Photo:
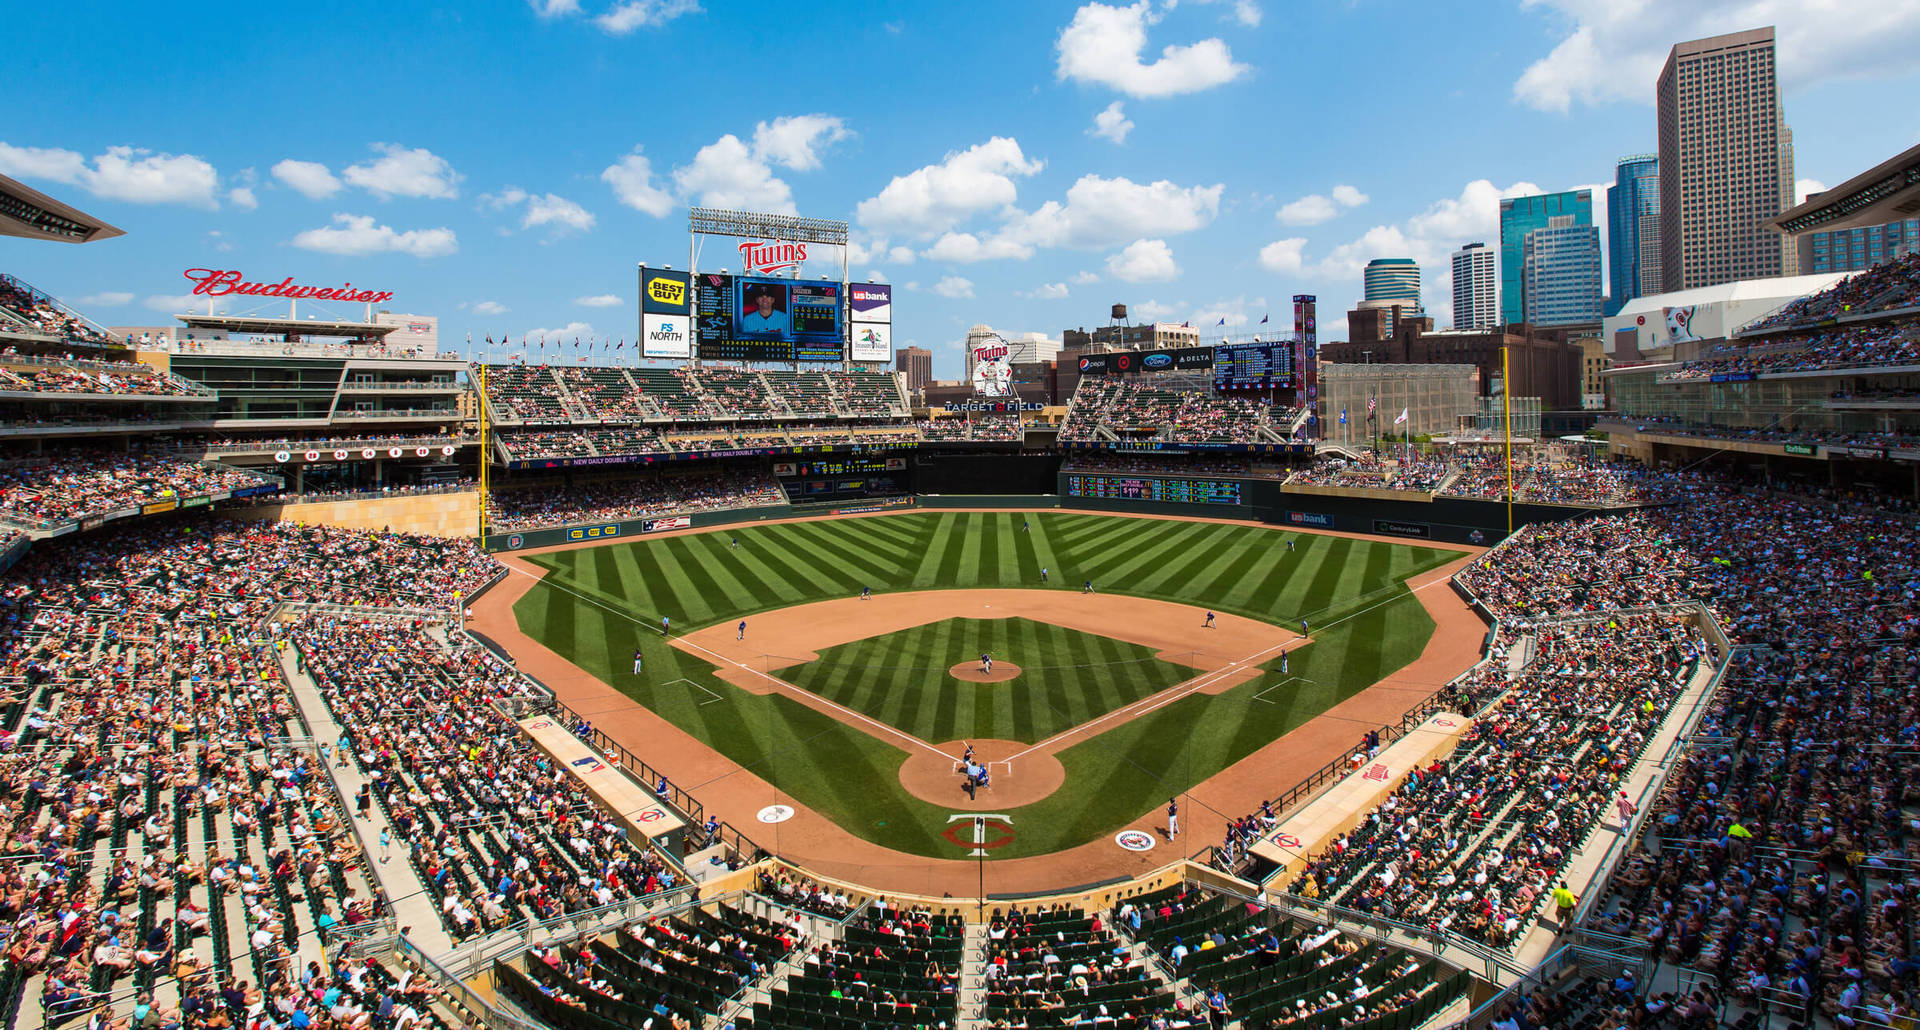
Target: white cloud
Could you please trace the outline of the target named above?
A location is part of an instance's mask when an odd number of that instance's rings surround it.
[[[848,138],[851,134],[841,118],[818,114],[778,117],[771,122],[757,123],[752,143],[753,154],[757,157],[796,171],[815,169],[820,165],[820,151],[830,144]]]
[[[1795,205],[1805,202],[1809,195],[1824,192],[1830,188],[1826,184],[1814,178],[1801,178],[1796,180],[1794,189]]]
[[[1031,290],[1017,295],[1029,299],[1051,300],[1062,299],[1069,297],[1069,287],[1064,283],[1045,283]]]
[[[797,214],[790,186],[772,174],[770,166],[734,134],[726,134],[715,142],[700,149],[690,165],[678,167],[672,172],[675,183],[683,193],[696,197],[700,206],[791,215]]]
[[[1138,239],[1107,259],[1106,266],[1109,272],[1122,281],[1131,282],[1166,281],[1177,277],[1179,272],[1170,248],[1162,239]]]
[[[1094,249],[1114,246],[1128,239],[1190,232],[1209,224],[1217,214],[1224,185],[1182,187],[1165,180],[1139,185],[1125,178],[1105,179],[1091,173],[1078,180],[1067,192],[1065,205],[1051,201],[1008,226],[1005,233],[1011,238],[1047,247],[1062,246]]]
[[[1210,332],[1233,331],[1255,331],[1261,329],[1257,316],[1269,316],[1266,297],[1255,297],[1250,300],[1243,295],[1217,301],[1194,309],[1189,320],[1194,327]]]
[[[1233,16],[1240,24],[1247,27],[1257,27],[1261,24],[1263,17],[1263,12],[1259,5],[1253,0],[1235,0]]]
[[[673,208],[674,200],[670,193],[654,185],[650,163],[639,147],[635,150],[604,170],[599,177],[611,186],[617,198],[622,204],[654,217],[663,217]]]
[[[983,240],[971,233],[947,232],[920,254],[926,259],[962,263],[1002,259],[1025,259],[1032,256],[1034,249],[1031,245],[999,235],[990,235]]]
[[[1368,196],[1350,185],[1337,185],[1330,191],[1331,197],[1319,194],[1306,195],[1281,207],[1276,213],[1276,217],[1282,224],[1303,226],[1323,223],[1337,217],[1342,210],[1363,205],[1369,200]]]
[[[0,141],[0,173],[20,178],[39,178],[82,187],[97,197],[134,203],[177,203],[217,209],[218,174],[213,165],[194,155],[160,153],[124,146],[113,146],[91,160],[76,152],[57,148],[15,147]]]
[[[1083,270],[1070,277],[1069,281],[1074,284],[1079,285],[1084,285],[1096,283],[1100,280],[1097,274],[1087,270]]]
[[[272,175],[296,191],[310,199],[322,199],[330,196],[342,189],[342,182],[322,163],[287,159],[276,163],[270,170]]]
[[[454,230],[443,228],[397,231],[386,225],[377,225],[370,215],[335,214],[330,226],[303,231],[294,237],[292,245],[305,249],[335,254],[355,256],[386,252],[402,253],[422,258],[445,256],[458,250]]]
[[[208,298],[191,294],[181,295],[151,295],[144,299],[143,306],[150,310],[168,314],[183,313],[206,307],[208,303]]]
[[[1176,306],[1149,299],[1148,301],[1130,306],[1130,314],[1146,322],[1154,322],[1166,320],[1176,310]]]
[[[252,189],[247,187],[235,187],[228,194],[228,201],[240,209],[249,211],[257,209],[258,201]]]
[[[424,148],[408,149],[394,143],[374,143],[372,149],[384,155],[370,163],[349,166],[341,173],[347,183],[362,188],[384,200],[397,196],[439,199],[450,199],[457,196],[457,187],[464,177],[453,170],[447,161]]]
[[[958,299],[974,297],[973,284],[970,280],[956,276],[946,276],[939,280],[933,288],[934,292],[944,297]]]
[[[574,303],[581,306],[599,308],[619,306],[622,302],[622,298],[613,294],[601,294],[603,295],[585,296],[575,298]]]
[[[529,4],[538,16],[544,18],[554,18],[578,14],[581,9],[579,0],[529,0]]]
[[[1132,121],[1126,118],[1123,109],[1123,102],[1116,100],[1095,115],[1093,128],[1088,131],[1090,135],[1107,139],[1117,144],[1122,143],[1135,125]]]
[[[864,264],[883,260],[898,265],[910,264],[917,258],[913,248],[901,245],[890,246],[886,237],[867,237],[857,232],[850,235],[849,244],[849,264]]]
[[[594,23],[604,31],[613,35],[626,35],[640,28],[657,27],[683,15],[700,11],[701,7],[696,0],[624,0],[594,19]],[[572,3],[574,0],[559,0],[563,3]]]
[[[1213,37],[1188,45],[1167,45],[1153,63],[1143,62],[1141,54],[1147,44],[1147,27],[1158,21],[1149,0],[1142,0],[1130,6],[1120,7],[1094,2],[1083,5],[1057,39],[1057,78],[1107,86],[1135,98],[1163,97],[1206,90],[1234,80],[1248,72],[1247,66],[1235,63],[1225,42]]]
[[[559,327],[526,329],[521,334],[528,346],[537,347],[543,338],[559,342],[564,346],[569,346],[573,339],[592,339],[597,333],[590,323],[573,321]]]
[[[1860,0],[1694,0],[1690,3],[1660,4],[1645,0],[1523,0],[1522,6],[1552,12],[1563,36],[1550,52],[1528,66],[1513,85],[1513,99],[1539,110],[1566,113],[1573,102],[1595,104],[1625,100],[1651,105],[1657,76],[1673,44],[1755,26],[1775,25],[1780,83],[1788,89],[1841,78],[1909,75],[1913,49],[1920,40],[1920,5]]]
[[[473,304],[470,310],[477,314],[488,316],[502,314],[511,309],[506,306],[490,299]]]
[[[892,179],[876,196],[858,203],[855,215],[865,227],[880,232],[904,232],[932,237],[983,211],[1010,210],[1018,195],[1013,176],[1030,176],[1042,170],[1042,161],[1026,159],[1016,139],[995,137],[962,151],[948,153],[941,162]]]
[[[1276,212],[1276,219],[1283,224],[1305,226],[1319,224],[1330,220],[1337,216],[1339,210],[1332,200],[1320,194],[1309,194],[1282,206]]]
[[[78,298],[73,302],[76,306],[85,307],[117,307],[126,305],[134,299],[135,295],[130,292],[106,291]]]
[[[529,197],[526,211],[521,223],[523,230],[543,226],[551,226],[556,233],[562,233],[570,230],[581,231],[591,230],[596,222],[595,216],[577,203],[554,194],[549,193],[542,195]]]
[[[1259,259],[1261,266],[1269,271],[1279,274],[1297,273],[1303,268],[1303,250],[1307,240],[1303,238],[1286,238],[1269,243],[1259,251]]]

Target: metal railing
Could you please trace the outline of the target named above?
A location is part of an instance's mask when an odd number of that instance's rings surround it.
[[[459,945],[440,958],[439,964],[465,980],[489,966],[494,959],[521,952],[559,937],[590,936],[652,916],[683,908],[689,903],[703,903],[697,897],[697,885],[690,883],[674,889],[544,919],[528,918]]]
[[[1281,891],[1265,890],[1260,897],[1244,899],[1258,903],[1263,901],[1288,914],[1299,915],[1362,937],[1404,948],[1474,973],[1491,984],[1514,983],[1526,976],[1529,971],[1501,952],[1448,932],[1419,926],[1372,913],[1362,912],[1319,899],[1308,898]]]

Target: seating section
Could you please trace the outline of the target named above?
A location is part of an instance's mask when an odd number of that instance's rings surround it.
[[[590,423],[652,420],[679,421],[897,419],[908,415],[892,373],[870,372],[763,370],[711,365],[696,367],[561,366],[487,365],[487,393],[493,417],[500,422],[569,420]]]
[[[721,1014],[724,1007],[798,945],[802,935],[794,927],[774,923],[723,904],[684,910],[583,943],[534,948],[524,957],[525,972],[503,961],[495,965],[496,981],[525,1008],[558,1028],[639,1027],[656,1017],[693,1027]]]
[[[573,777],[550,770],[546,759],[491,702],[499,698],[539,699],[531,685],[486,649],[458,638],[442,647],[410,622],[310,616],[291,627],[289,636],[335,718],[347,729],[343,742],[371,781],[371,793],[408,846],[409,860],[435,901],[447,934],[459,941],[527,918],[547,919],[673,888],[676,877],[658,856],[634,841]],[[422,717],[422,713],[456,713],[460,719]]]
[[[96,451],[75,451],[42,455],[26,463],[0,468],[0,519],[10,519],[34,526],[53,526],[155,502],[184,499],[214,492],[276,484],[278,479],[254,472],[152,454],[111,453]]]
[[[553,369],[543,365],[508,364],[487,366],[485,375],[486,399],[494,419],[533,421],[568,421],[570,413],[562,386]]]
[[[492,494],[490,523],[497,531],[519,531],[586,522],[644,518],[742,508],[786,505],[786,494],[768,470],[703,471],[670,469],[630,479],[505,490]]]
[[[701,420],[710,417],[709,409],[690,389],[684,369],[652,368],[635,368],[630,371],[633,381],[665,416],[679,420]]]
[[[839,940],[817,944],[782,988],[773,989],[771,1000],[754,1004],[752,1018],[737,1020],[736,1029],[806,1027],[818,1030],[868,1030],[876,1027],[955,1025],[958,1017],[958,981],[966,928],[958,916],[934,917],[924,910],[875,905],[845,925]]]
[[[58,337],[63,340],[85,346],[102,347],[112,346],[114,342],[97,326],[67,310],[49,295],[10,275],[0,274],[0,329],[7,328],[9,323],[30,332]]]
[[[1115,912],[1116,921],[1153,950],[1168,972],[1204,990],[1217,989],[1225,995],[1234,1017],[1247,1026],[1284,1024],[1314,1029],[1363,1026],[1379,1030],[1401,1030],[1419,1025],[1467,992],[1468,976],[1400,949],[1366,941],[1329,928],[1307,926],[1234,896],[1212,894],[1182,884],[1123,903]]]
[[[1802,372],[1818,370],[1920,365],[1920,319],[1910,315],[1883,321],[1849,323],[1761,336],[1736,338],[1716,345],[1703,357],[1657,377],[1660,382],[1710,379],[1716,376]]]
[[[1102,431],[1133,438],[1150,434],[1159,439],[1186,443],[1269,440],[1284,438],[1272,435],[1276,416],[1283,436],[1291,422],[1291,412],[1278,417],[1263,404],[1202,389],[1169,389],[1151,385],[1131,376],[1082,377],[1059,435],[1062,441],[1085,442],[1100,439]]]
[[[9,391],[57,394],[61,393],[139,397],[196,397],[204,394],[180,378],[136,362],[54,361],[22,356],[10,349],[0,356],[0,392]]]
[[[1066,1026],[1103,1021],[1118,1026],[1146,1026],[1152,1016],[1173,1006],[1174,996],[1165,983],[1133,958],[1131,949],[1094,915],[1062,906],[1036,912],[996,910],[989,925],[986,952],[986,1016],[991,1020],[1007,1019],[1035,1027]]]
[[[1806,325],[1820,320],[1920,305],[1920,252],[1911,252],[1845,278],[1830,288],[1797,300],[1745,327],[1742,333],[1754,333]]]
[[[315,999],[290,985],[337,935],[385,916],[342,802],[311,744],[279,665],[279,645],[264,621],[283,600],[445,606],[492,571],[471,543],[315,528],[200,523],[69,538],[29,551],[0,583],[0,782],[7,794],[3,825],[18,854],[0,872],[8,907],[6,987],[40,986],[40,1014],[57,1022],[108,1001],[126,1012],[134,990],[148,992],[160,1012],[227,1010],[238,1018],[262,996],[311,1009]],[[427,1004],[374,967],[336,971],[357,1005],[395,991],[403,1004]]]
[[[633,421],[658,416],[659,411],[629,379],[624,369],[612,367],[559,367],[556,372],[580,410],[593,420],[612,422]]]

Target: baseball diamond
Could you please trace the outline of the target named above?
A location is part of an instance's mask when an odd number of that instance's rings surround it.
[[[992,855],[994,861],[1049,854],[1113,834],[1173,792],[1186,791],[1400,669],[1422,653],[1435,624],[1406,581],[1461,557],[1455,550],[1246,525],[1073,513],[968,511],[790,522],[530,554],[525,562],[541,575],[512,609],[517,628],[592,679],[608,684],[737,767],[872,844],[907,855],[953,858],[937,787],[905,785],[901,769],[912,753],[971,736],[1021,744],[1065,767],[1060,787],[1015,809],[1022,832]],[[949,668],[985,652],[1019,664],[1022,673],[1004,684],[958,683]],[[1252,772],[1277,791],[1324,762],[1280,760]],[[1003,784],[1022,780],[1017,753],[987,754]],[[1008,589],[1001,607],[1021,603],[1018,618],[997,618],[976,593]],[[780,613],[832,609],[785,628]],[[1091,596],[1067,585],[1090,577],[1103,587]],[[1037,585],[1042,566],[1059,572],[1050,589]],[[1289,667],[1288,687],[1275,696],[1283,654]],[[632,675],[627,658],[638,647],[645,673]],[[661,618],[690,631],[662,637]],[[1290,630],[1304,618],[1315,628],[1307,639]]]

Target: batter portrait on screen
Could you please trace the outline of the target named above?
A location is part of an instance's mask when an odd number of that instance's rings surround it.
[[[788,331],[787,292],[784,286],[769,284],[756,284],[746,288],[742,312],[739,318],[739,333],[748,336],[782,336]]]

